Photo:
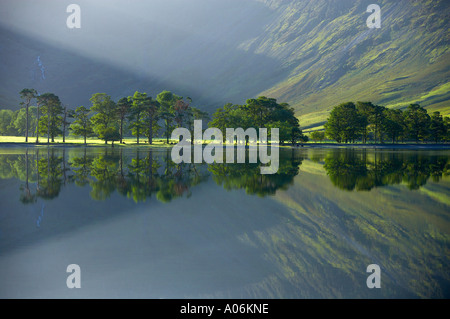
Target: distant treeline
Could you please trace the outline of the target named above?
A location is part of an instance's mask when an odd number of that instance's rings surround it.
[[[172,131],[176,128],[183,127],[189,129],[193,136],[194,120],[209,120],[209,114],[191,106],[192,100],[188,97],[184,98],[169,91],[163,91],[154,98],[145,93],[136,91],[133,96],[123,97],[116,102],[108,95],[104,93],[93,94],[90,100],[92,104],[89,108],[80,106],[73,110],[63,106],[59,97],[52,93],[39,94],[33,89],[23,89],[20,93],[23,108],[15,112],[11,110],[0,110],[0,135],[13,136],[24,136],[27,143],[30,135],[39,143],[39,137],[45,136],[47,143],[54,142],[55,137],[62,136],[64,142],[69,131],[73,136],[82,137],[86,144],[87,138],[94,137],[103,140],[106,144],[110,141],[118,141],[122,143],[123,138],[131,135],[135,136],[138,145],[141,137],[145,137],[149,144],[153,144],[153,138],[159,136],[164,137],[168,145]],[[216,111],[212,116],[209,126],[220,128],[225,132],[225,128],[279,128],[281,142],[287,141],[295,143],[306,139],[301,130],[293,109],[286,103],[278,104],[276,100],[264,97],[247,100],[245,105],[236,105],[228,104]],[[36,101],[36,106],[31,106],[32,101]]]
[[[310,135],[312,139],[321,141],[326,137],[339,143],[353,143],[359,141],[366,144],[369,140],[375,143],[382,143],[386,141],[394,143],[412,141],[417,143],[420,141],[446,142],[450,140],[450,119],[447,117],[443,118],[440,112],[435,112],[430,116],[426,109],[417,104],[411,104],[403,111],[399,109],[390,109],[383,106],[374,105],[370,102],[347,102],[334,107],[326,123],[324,132],[314,132]]]

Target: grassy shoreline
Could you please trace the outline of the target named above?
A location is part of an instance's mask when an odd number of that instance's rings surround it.
[[[365,144],[348,144],[326,143],[304,143],[303,145],[293,146],[288,144],[284,145],[278,145],[279,148],[287,148],[300,149],[304,148],[343,149],[391,149],[428,150],[438,149],[439,150],[450,150],[450,144],[435,144],[431,143],[425,144]],[[63,143],[41,143],[37,144],[29,142],[30,143],[20,142],[0,142],[0,148],[23,147],[41,147],[64,148],[84,148],[82,147],[90,148],[171,148],[177,143],[170,144],[160,143],[158,142],[153,144],[143,143],[138,144],[134,143],[121,144],[115,143],[113,147],[111,143],[107,144],[101,143],[87,143],[86,145],[83,143],[73,143],[69,142]],[[203,143],[203,145],[207,145],[209,143]]]
[[[440,143],[436,144],[431,142],[425,143],[401,143],[397,144],[387,143],[369,143],[365,144],[359,143],[337,143],[328,141],[319,143],[313,142],[309,142],[293,146],[290,144],[279,145],[280,148],[347,148],[370,149],[443,149],[450,149],[450,143]],[[24,142],[25,137],[15,136],[0,136],[0,148],[11,147],[45,147],[47,146],[60,148],[63,147],[70,148],[81,147],[112,148],[111,142],[105,145],[104,141],[97,139],[88,139],[86,146],[83,141],[85,140],[69,137],[64,144],[61,137],[56,138],[54,143],[47,144],[46,138],[41,138],[39,144],[35,144],[35,137],[30,137],[28,143]],[[119,144],[119,142],[114,142],[114,148],[170,148],[177,144],[178,140],[169,140],[171,144],[166,144],[166,138],[157,138],[153,139],[153,144],[148,144],[148,141],[141,139],[140,145],[136,143],[136,138],[123,138],[124,144]],[[203,145],[210,143],[212,141],[204,140]]]

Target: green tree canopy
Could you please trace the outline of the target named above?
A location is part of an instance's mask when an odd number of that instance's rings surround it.
[[[153,99],[150,96],[144,112],[143,125],[144,123],[144,135],[148,138],[148,142],[150,145],[153,144],[153,138],[157,133],[159,131],[160,127],[158,123],[159,117],[159,111],[160,105],[158,101]]]
[[[385,109],[384,112],[383,130],[392,141],[393,144],[400,138],[404,136],[405,130],[405,126],[403,114],[401,110],[389,109]]]
[[[31,101],[37,97],[37,92],[35,89],[31,89],[25,88],[19,93],[21,98],[25,101],[23,103],[25,106],[25,142],[28,142],[29,126],[29,108]]]
[[[367,120],[364,115],[360,114],[356,109],[355,104],[351,102],[347,102],[334,107],[330,114],[329,120],[325,124],[325,130],[326,134],[330,139],[334,139],[339,143],[344,142],[346,143],[357,140],[362,134],[366,125],[367,125]]]
[[[312,140],[317,141],[322,142],[325,138],[325,132],[321,131],[315,131],[311,133],[311,139],[314,139]]]
[[[120,123],[119,134],[120,132],[120,143],[124,142],[123,141],[123,134],[124,136],[123,127],[126,119],[130,111],[132,104],[130,100],[126,97],[120,99],[117,103],[117,115],[119,119]]]
[[[435,111],[432,115],[430,119],[429,134],[430,132],[431,137],[436,143],[439,141],[444,139],[447,134],[447,126],[446,126],[443,118],[439,111]]]
[[[92,120],[94,133],[107,144],[108,140],[108,136],[112,129],[118,128],[117,117],[117,110],[116,103],[112,100],[110,96],[104,93],[97,93],[92,96],[90,100],[93,104],[90,110],[94,114],[91,119]]]
[[[143,120],[144,114],[146,110],[150,105],[151,97],[147,97],[147,93],[143,93],[136,91],[133,96],[129,96],[128,100],[131,104],[129,119],[130,121],[130,126],[133,135],[137,137],[137,145],[140,141],[140,135],[143,133],[145,125]]]
[[[39,122],[39,132],[42,134],[47,134],[47,144],[51,140],[53,143],[55,137],[62,134],[61,126],[62,122],[63,107],[59,98],[59,97],[52,93],[44,93],[38,97],[38,102],[41,106],[41,111],[44,116],[40,117]]]
[[[172,129],[174,128],[173,122],[175,117],[174,110],[174,106],[177,101],[182,99],[182,97],[174,94],[169,91],[163,91],[157,95],[157,100],[160,106],[159,111],[159,116],[164,122],[164,131],[166,139],[166,143],[168,144]]]
[[[79,106],[81,107],[76,108],[74,115],[75,120],[74,121],[70,127],[70,129],[74,132],[72,133],[77,136],[81,136],[85,139],[84,140],[85,145],[87,141],[87,137],[93,136],[95,134],[94,133],[91,120],[89,117],[89,110],[83,106]]]
[[[411,104],[404,113],[405,127],[406,125],[407,132],[412,139],[417,143],[421,140],[426,139],[429,133],[428,129],[430,125],[430,117],[427,113],[426,109],[417,104]]]
[[[13,111],[8,109],[2,109],[4,110],[0,110],[0,135],[5,136],[12,136],[17,134],[17,130],[14,125],[13,122],[14,124],[15,115]]]
[[[217,109],[213,115],[208,127],[215,127],[225,132],[227,128],[242,128],[244,129],[253,128],[257,129],[262,128],[278,128],[280,135],[280,142],[290,141],[291,143],[295,143],[299,141],[304,141],[306,138],[301,131],[299,121],[296,117],[293,109],[287,103],[278,104],[276,100],[262,96],[256,99],[249,99],[245,105],[235,105],[228,103],[222,108]]]
[[[22,108],[16,112],[14,121],[12,121],[12,124],[16,130],[16,132],[20,135],[26,135],[27,127],[30,132],[31,132],[32,137],[36,131],[37,125],[37,119],[35,113],[37,108],[34,106],[30,106],[28,112],[28,124],[27,121],[27,113],[26,108]]]

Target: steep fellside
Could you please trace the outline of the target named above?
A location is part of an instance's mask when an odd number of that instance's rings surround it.
[[[302,125],[311,127],[319,126],[326,118],[332,106],[346,101],[369,100],[385,106],[399,108],[406,106],[410,103],[417,102],[431,110],[439,110],[444,114],[450,114],[450,87],[449,78],[450,72],[449,27],[450,4],[446,1],[414,1],[406,0],[398,1],[386,0],[377,2],[381,8],[382,20],[381,29],[369,29],[365,23],[370,13],[366,13],[367,6],[374,1],[328,1],[322,0],[314,1],[260,0],[278,13],[277,18],[267,26],[264,34],[241,45],[246,50],[278,59],[283,61],[283,66],[290,70],[289,77],[261,93],[290,103],[302,118]]]

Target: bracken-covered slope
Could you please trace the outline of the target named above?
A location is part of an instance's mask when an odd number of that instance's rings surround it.
[[[439,110],[447,116],[450,112],[450,85],[449,81],[450,69],[449,30],[450,3],[444,0],[438,1],[385,0],[376,2],[381,8],[381,29],[368,29],[366,21],[370,14],[366,12],[367,6],[375,1],[347,0],[334,1],[318,0],[314,1],[260,0],[277,12],[278,16],[266,28],[264,33],[242,45],[247,50],[284,61],[283,66],[290,69],[287,77],[276,85],[262,93],[288,102],[295,107],[299,115],[303,115],[302,125],[316,126],[326,119],[328,112],[334,105],[348,101],[368,100],[390,107],[402,107],[416,101],[431,110]]]

